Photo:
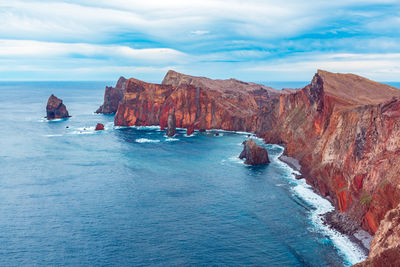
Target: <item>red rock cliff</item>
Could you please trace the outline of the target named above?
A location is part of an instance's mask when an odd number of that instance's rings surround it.
[[[201,77],[194,77],[169,71],[161,84],[148,83],[134,79],[126,80],[126,92],[118,107],[115,118],[115,125],[125,126],[140,125],[159,125],[163,128],[166,127],[169,112],[174,108],[176,119],[176,127],[203,129],[212,129],[212,128],[229,130],[256,131],[260,121],[257,113],[261,111],[265,105],[273,100],[278,101],[279,91],[258,84],[241,82],[233,79],[227,80],[213,80]]]
[[[346,213],[371,233],[375,233],[380,223],[387,211],[397,206],[400,202],[400,159],[398,155],[400,151],[400,99],[400,90],[387,85],[377,83],[352,74],[335,74],[319,70],[310,84],[301,90],[287,95],[281,95],[279,103],[275,126],[265,131],[264,136],[267,142],[281,142],[286,144],[285,153],[298,159],[307,178],[307,182],[313,186],[323,195],[329,197],[340,211]]]

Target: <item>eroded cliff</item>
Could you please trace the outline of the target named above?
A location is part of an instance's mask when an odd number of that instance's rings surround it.
[[[352,74],[335,74],[319,70],[310,84],[301,90],[288,95],[280,95],[279,110],[275,125],[272,129],[266,130],[263,136],[267,142],[280,142],[286,144],[285,154],[297,158],[300,162],[308,183],[312,185],[323,195],[330,198],[339,210],[346,213],[371,233],[375,233],[380,223],[387,211],[394,208],[400,201],[399,175],[400,171],[398,154],[400,150],[400,101],[396,98],[400,96],[400,90],[387,85],[377,83]]]
[[[255,131],[261,127],[258,113],[267,107],[274,106],[271,102],[279,100],[279,92],[271,88],[251,83],[246,83],[235,80],[213,80],[201,77],[194,77],[169,71],[164,79],[163,84],[156,84],[148,83],[132,78],[126,81],[126,91],[118,107],[115,118],[115,125],[126,126],[139,125],[143,126],[150,125],[159,125],[163,128],[166,127],[168,115],[174,107],[177,127],[199,129],[216,129],[250,131]]]

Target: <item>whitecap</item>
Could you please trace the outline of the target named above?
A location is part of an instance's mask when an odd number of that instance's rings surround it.
[[[175,138],[169,138],[171,137],[165,139],[166,142],[179,141],[179,139]]]
[[[136,139],[135,142],[140,143],[157,143],[161,141],[159,140],[155,140],[144,138],[138,138],[140,139]]]
[[[47,118],[43,118],[38,121],[40,122],[49,122],[47,123],[58,122],[64,121],[68,118],[63,118],[48,120]]]
[[[244,164],[244,161],[237,156],[232,156],[228,158],[229,161],[235,163]]]

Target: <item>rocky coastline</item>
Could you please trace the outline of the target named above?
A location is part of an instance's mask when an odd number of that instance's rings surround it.
[[[196,77],[169,71],[161,84],[152,84],[131,78],[118,83],[115,90],[106,90],[104,103],[97,112],[107,114],[115,112],[114,125],[119,126],[144,126],[159,125],[163,130],[167,127],[169,114],[174,111],[177,128],[186,128],[189,134],[196,130],[217,129],[255,133],[267,143],[286,145],[281,159],[297,171],[301,171],[307,182],[317,192],[332,202],[338,213],[327,215],[326,221],[345,232],[347,228],[353,229],[349,232],[353,237],[359,226],[372,235],[377,232],[381,222],[388,211],[395,208],[400,202],[399,174],[400,159],[398,155],[400,146],[400,89],[378,83],[356,75],[332,73],[319,70],[312,79],[311,83],[302,89],[279,91],[258,84],[241,82],[234,79],[224,80],[213,80],[203,77]],[[105,104],[113,102],[112,108],[102,112]],[[394,251],[400,255],[400,250]]]
[[[334,211],[323,214],[323,220],[326,225],[331,228],[348,237],[352,242],[357,244],[364,252],[367,256],[370,250],[370,244],[372,240],[373,236],[366,231],[362,229],[360,225],[355,222],[345,214],[334,210]],[[305,177],[301,172],[301,166],[298,160],[296,159],[282,154],[278,159],[286,164],[296,172],[292,173],[294,174],[296,179],[304,179]],[[328,196],[327,200],[334,204]]]

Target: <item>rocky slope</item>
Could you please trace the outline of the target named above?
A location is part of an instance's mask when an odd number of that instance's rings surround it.
[[[394,209],[389,211],[381,222],[374,239],[371,244],[370,252],[367,260],[363,262],[356,265],[358,267],[395,267],[400,266],[400,222],[400,204]]]
[[[293,157],[301,163],[301,170],[310,184],[325,197],[329,198],[339,211],[345,214],[356,225],[360,225],[374,235],[388,211],[394,209],[400,202],[400,89],[374,82],[353,74],[337,74],[324,71],[318,71],[309,85],[299,90],[277,91],[261,85],[233,80],[212,80],[207,78],[184,75],[170,70],[161,84],[153,84],[133,79],[126,80],[123,97],[119,102],[115,118],[115,125],[159,125],[163,128],[167,126],[168,115],[174,108],[176,119],[176,127],[188,128],[188,132],[194,129],[209,129],[216,128],[237,131],[252,131],[264,138],[266,142],[285,144],[285,155]]]

